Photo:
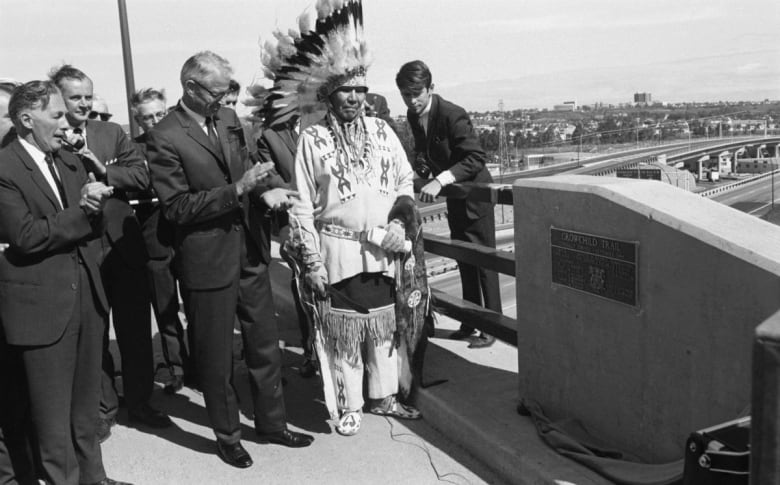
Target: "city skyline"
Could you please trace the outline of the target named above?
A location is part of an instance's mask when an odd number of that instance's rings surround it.
[[[737,3],[723,0],[678,2],[671,0],[659,0],[637,4],[612,0],[575,1],[565,0],[518,2],[511,0],[466,1],[462,0],[364,0],[365,32],[375,59],[368,75],[371,89],[386,96],[393,115],[402,115],[406,111],[394,85],[394,76],[402,63],[417,58],[427,61],[434,75],[435,91],[473,111],[495,110],[503,98],[505,109],[546,108],[574,98],[580,104],[630,102],[634,92],[649,92],[660,102],[780,99],[780,34],[769,19],[777,19],[780,7],[771,0],[748,0]],[[259,66],[259,43],[270,37],[274,28],[287,29],[297,25],[296,18],[314,0],[281,0],[175,1],[127,0],[136,88],[155,86],[164,87],[172,103],[181,93],[177,75],[183,61],[193,53],[207,48],[229,58],[242,85],[263,81]],[[67,61],[84,70],[95,82],[95,92],[106,98],[117,122],[127,122],[117,2],[101,0],[75,0],[71,2],[0,0],[1,41],[5,47],[0,54],[0,76],[24,81],[44,77],[51,67]]]

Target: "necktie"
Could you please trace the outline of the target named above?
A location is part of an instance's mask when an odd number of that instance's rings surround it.
[[[82,128],[74,128],[72,131],[72,145],[75,150],[80,150],[84,147],[85,143],[83,132]]]
[[[206,117],[205,120],[206,127],[207,129],[208,137],[212,144],[216,149],[220,149],[220,146],[216,131],[215,129],[214,120],[212,117]]]
[[[65,192],[64,187],[59,177],[55,168],[54,160],[51,154],[47,154],[45,159],[50,173],[54,181],[59,194],[63,209],[68,207],[67,197]]]

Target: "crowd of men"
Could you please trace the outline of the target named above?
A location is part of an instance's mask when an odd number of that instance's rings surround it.
[[[233,381],[237,344],[248,371],[257,441],[292,447],[308,447],[314,437],[287,428],[277,331],[269,271],[272,225],[285,240],[290,231],[287,210],[318,238],[298,241],[309,250],[304,279],[311,289],[324,296],[328,285],[359,301],[368,295],[369,320],[382,336],[367,348],[369,411],[412,420],[421,417],[412,404],[400,402],[393,354],[392,280],[377,275],[389,270],[382,262],[363,267],[359,240],[326,243],[329,229],[313,219],[313,215],[341,210],[338,199],[363,198],[373,224],[388,223],[375,260],[403,249],[404,221],[400,216],[384,221],[399,199],[413,206],[412,174],[431,179],[421,190],[420,200],[433,201],[447,184],[465,181],[491,182],[485,159],[465,110],[434,95],[431,72],[418,60],[402,66],[396,79],[420,158],[410,164],[394,131],[384,97],[369,94],[364,78],[343,78],[328,91],[329,114],[302,134],[297,116],[285,127],[247,129],[233,109],[241,92],[228,61],[208,50],[189,57],[181,68],[181,96],[171,107],[162,90],[143,88],[132,97],[133,115],[144,133],[132,140],[95,97],[91,77],[69,64],[53,69],[47,80],[0,84],[0,320],[0,483],[115,484],[104,471],[99,444],[109,438],[120,406],[114,358],[109,350],[109,324],[113,325],[121,363],[124,400],[129,422],[157,429],[173,425],[169,417],[149,404],[155,380],[150,306],[155,315],[168,376],[163,390],[172,395],[188,385],[202,390],[218,456],[232,467],[250,467],[253,460],[242,446],[237,397]],[[351,153],[349,137],[336,137],[333,147],[322,149],[319,142],[363,118],[373,120],[362,137],[382,140],[382,153],[393,154],[393,188],[375,172],[366,192],[344,194],[341,178],[320,178],[329,151]],[[348,388],[336,429],[346,437],[358,432],[363,404],[363,367],[359,343],[348,352],[334,351],[330,363]],[[494,246],[495,231],[491,205],[447,200],[452,238]],[[500,312],[497,275],[465,264],[460,266],[464,298]],[[294,288],[305,359],[300,372],[307,378],[317,373],[306,313]],[[472,348],[491,345],[493,337],[476,334],[466,323],[452,338],[469,339]],[[315,254],[320,244],[348,246],[337,261]],[[349,321],[353,313],[333,302],[334,320]],[[180,318],[180,300],[187,324],[186,332]],[[354,167],[357,161],[346,158],[341,163]],[[358,270],[341,275],[353,263]]]

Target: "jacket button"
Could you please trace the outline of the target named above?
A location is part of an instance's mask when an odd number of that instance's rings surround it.
[[[75,291],[77,289],[77,285],[76,283],[72,283],[71,285],[71,289]]]

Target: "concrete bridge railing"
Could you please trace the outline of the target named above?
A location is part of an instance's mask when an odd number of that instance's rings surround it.
[[[752,468],[768,480],[753,483],[780,483],[777,475],[780,429],[780,228],[702,197],[653,181],[582,176],[518,179],[513,186],[464,184],[447,188],[446,196],[471,197],[514,205],[515,245],[514,254],[426,235],[426,251],[485,266],[516,277],[518,319],[511,319],[434,291],[435,308],[456,319],[462,319],[518,347],[519,372],[519,395],[537,400],[553,416],[578,418],[597,436],[652,463],[680,459],[689,432],[733,419],[751,405],[754,416]]]

